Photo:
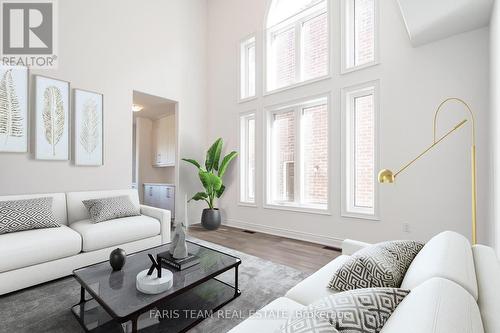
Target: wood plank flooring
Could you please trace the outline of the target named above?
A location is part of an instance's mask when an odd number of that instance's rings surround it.
[[[208,241],[252,255],[274,262],[292,267],[307,273],[312,273],[320,268],[341,254],[340,252],[317,244],[256,232],[249,232],[241,229],[224,226],[215,231],[210,231],[206,230],[200,225],[189,225],[188,234],[194,237]]]

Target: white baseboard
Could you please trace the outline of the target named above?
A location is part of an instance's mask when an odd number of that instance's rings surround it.
[[[342,245],[343,239],[321,235],[291,230],[287,229],[268,226],[241,221],[233,219],[226,219],[222,224],[232,227],[269,234],[298,240],[306,241],[319,244],[341,249]]]

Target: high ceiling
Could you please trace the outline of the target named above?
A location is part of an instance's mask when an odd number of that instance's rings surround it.
[[[489,25],[490,16],[494,0],[398,0],[411,41],[414,46],[418,46],[451,36],[483,27]]]

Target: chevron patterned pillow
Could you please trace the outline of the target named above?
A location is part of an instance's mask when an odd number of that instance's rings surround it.
[[[339,293],[324,298],[308,306],[306,310],[300,312],[289,318],[287,322],[281,329],[281,333],[324,333],[328,332],[335,333],[379,333],[393,312],[403,299],[408,295],[410,291],[396,288],[368,288]]]
[[[141,214],[139,208],[134,205],[130,199],[126,194],[125,196],[109,197],[105,198],[93,199],[83,201],[83,203],[89,212],[89,216],[91,220],[95,223],[102,222],[114,219],[132,216],[137,216]]]
[[[369,246],[353,254],[349,260],[341,267],[336,271],[328,286],[328,287],[337,291],[344,291],[362,288],[384,287],[399,288],[408,269],[412,261],[422,248],[424,244],[414,241],[390,241]]]
[[[60,225],[54,215],[52,209],[52,204],[53,198],[49,197],[45,197],[41,198],[29,199],[22,200],[0,201],[0,234],[4,234],[9,233],[28,230],[45,228],[60,227]]]

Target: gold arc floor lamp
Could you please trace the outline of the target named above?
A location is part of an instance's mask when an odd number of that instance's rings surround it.
[[[386,169],[381,170],[378,175],[378,181],[381,183],[394,183],[397,176],[403,172],[415,162],[441,142],[454,132],[463,126],[468,120],[466,119],[463,120],[438,139],[436,135],[437,129],[437,122],[439,113],[447,102],[454,101],[460,103],[465,106],[471,117],[472,128],[471,141],[471,168],[472,214],[472,242],[474,246],[477,242],[476,204],[476,155],[475,122],[475,117],[469,105],[463,100],[459,98],[448,98],[441,103],[436,110],[434,118],[433,129],[433,143],[416,157],[402,167],[395,173],[390,170]]]

